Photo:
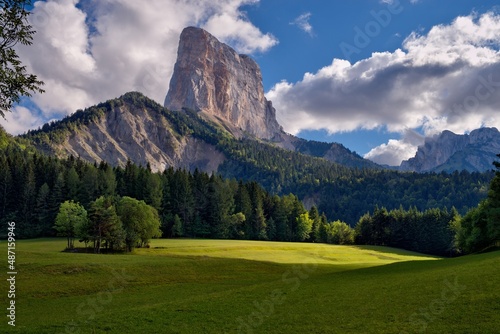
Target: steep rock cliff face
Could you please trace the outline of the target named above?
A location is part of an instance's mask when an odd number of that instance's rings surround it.
[[[232,132],[237,135],[239,129],[259,138],[271,140],[280,134],[282,130],[276,119],[276,113],[270,101],[265,99],[260,68],[254,60],[245,55],[239,55],[229,46],[220,42],[212,35],[200,28],[189,27],[184,29],[180,37],[177,60],[171,80],[169,90],[165,100],[165,107],[171,110],[179,110],[187,108],[204,113],[234,128]]]
[[[445,131],[435,137],[427,138],[424,144],[419,147],[415,157],[402,162],[401,169],[406,171],[427,172],[432,171],[439,172],[444,171],[448,172],[465,170],[473,172],[477,171],[482,172],[493,168],[492,162],[498,159],[496,155],[500,153],[500,132],[495,128],[482,128],[473,131],[469,134],[459,135],[449,131]]]

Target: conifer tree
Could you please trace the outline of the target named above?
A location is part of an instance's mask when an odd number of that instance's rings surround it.
[[[12,190],[12,176],[11,172],[10,167],[6,160],[4,156],[0,156],[0,217],[6,217]]]
[[[77,201],[79,197],[79,194],[81,186],[80,178],[74,166],[70,166],[72,167],[68,169],[65,174],[65,182],[67,197],[72,200]]]
[[[33,170],[33,166],[28,163],[24,168],[23,173],[22,186],[21,190],[20,213],[19,217],[21,230],[27,231],[25,236],[35,236],[37,232],[30,228],[34,219],[34,210],[36,198],[36,189],[35,176]]]
[[[39,188],[36,202],[35,211],[36,221],[37,219],[37,224],[36,228],[39,233],[43,235],[50,235],[50,229],[52,228],[53,222],[51,220],[52,216],[50,210],[49,202],[50,196],[50,189],[47,183],[45,183]]]
[[[309,211],[309,218],[313,221],[310,239],[313,242],[318,242],[320,239],[320,227],[321,223],[319,213],[317,207],[313,205]]]

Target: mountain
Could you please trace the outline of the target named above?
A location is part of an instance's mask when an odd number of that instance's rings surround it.
[[[219,41],[205,30],[193,27],[186,27],[180,35],[177,59],[164,105],[168,110],[192,110],[196,112],[207,120],[219,124],[237,138],[248,137],[262,139],[276,146],[305,154],[323,158],[329,161],[343,164],[350,167],[367,168],[381,168],[377,165],[352,152],[340,144],[309,141],[285,133],[276,120],[276,112],[271,102],[265,98],[261,72],[259,66],[253,59],[246,55],[239,54],[229,46]]]
[[[261,72],[256,62],[247,56],[239,54],[202,29],[189,27],[182,32],[179,44],[178,57],[165,101],[166,109],[139,93],[128,93],[121,97],[78,112],[62,121],[44,125],[40,132],[31,131],[31,137],[41,151],[60,157],[77,156],[92,162],[106,161],[114,166],[124,166],[128,160],[143,166],[149,164],[154,171],[163,170],[167,167],[184,168],[192,171],[197,168],[206,172],[218,171],[220,166],[231,154],[223,151],[214,144],[220,142],[220,134],[236,139],[248,139],[335,162],[351,167],[364,168],[379,168],[376,164],[366,160],[339,144],[307,141],[285,133],[277,122],[274,108],[264,95]],[[210,136],[214,137],[210,143],[206,140]],[[194,131],[191,124],[198,124]],[[182,130],[190,129],[190,133]]]
[[[180,36],[177,61],[174,68],[174,72],[170,82],[169,90],[165,100],[165,107],[171,110],[179,110],[186,108],[198,111],[214,121],[219,122],[227,126],[232,133],[239,137],[241,131],[246,132],[258,138],[271,140],[282,134],[282,130],[276,119],[276,112],[271,103],[265,99],[260,68],[254,60],[246,55],[238,54],[229,46],[220,42],[213,36],[203,29],[192,27],[188,27],[183,30]]]
[[[104,161],[113,166],[131,166],[128,161],[144,166],[148,165],[152,171],[163,171],[167,166],[218,174],[229,179],[255,181],[274,194],[294,194],[309,206],[313,204],[331,220],[339,219],[354,225],[362,215],[377,206],[389,209],[410,206],[422,210],[433,207],[455,207],[462,213],[484,198],[493,173],[452,175],[404,173],[386,170],[350,151],[340,144],[309,141],[287,134],[278,126],[270,103],[259,92],[252,103],[251,91],[244,92],[244,86],[237,86],[240,95],[227,94],[222,100],[235,107],[224,114],[224,109],[202,109],[196,105],[185,103],[174,104],[175,91],[185,92],[188,101],[196,101],[197,86],[201,90],[205,84],[190,81],[192,73],[188,65],[185,69],[186,78],[182,78],[182,67],[178,64],[166,103],[176,110],[170,110],[141,94],[133,92],[75,113],[62,120],[44,125],[41,129],[29,132],[15,141],[34,147],[46,154],[63,158],[71,155],[92,162]],[[238,55],[222,45],[217,45],[221,52],[233,54],[222,62],[231,68],[255,66],[253,71],[247,71],[246,82],[259,90],[262,85],[258,66],[245,56]],[[0,164],[5,165],[11,155],[16,156],[17,148],[7,144],[5,155],[0,154]],[[227,70],[222,78],[236,85],[240,84],[238,71]],[[216,40],[200,30],[188,28],[187,30],[204,36],[204,43],[216,45]],[[194,61],[194,73],[211,71]],[[215,90],[205,96],[211,98],[211,106],[217,106],[213,99]],[[217,76],[218,71],[199,75],[204,80],[207,75]],[[219,54],[214,52],[211,59],[217,63]],[[241,63],[229,66],[227,62],[237,60]],[[11,141],[0,136],[0,143]],[[54,173],[51,183],[58,178]],[[219,84],[215,76],[213,85]],[[201,46],[209,50],[213,46]],[[26,145],[19,143],[19,149]],[[13,165],[18,162],[9,160]]]
[[[62,158],[72,155],[91,162],[105,161],[113,166],[124,166],[129,159],[136,164],[144,166],[149,165],[153,171],[161,171],[170,166],[192,170],[196,168],[206,171],[216,171],[225,158],[223,154],[213,145],[198,137],[189,135],[184,132],[190,127],[185,122],[186,114],[169,112],[160,105],[139,93],[128,93],[123,96],[76,113],[58,122],[44,125],[40,131],[30,131],[26,137],[32,140],[37,148],[44,153]]]
[[[465,170],[472,172],[482,172],[493,169],[492,162],[498,160],[497,154],[500,154],[500,132],[495,128],[481,128],[471,132],[470,134],[459,135],[449,131],[445,131],[438,135],[426,139],[424,144],[419,147],[415,157],[405,161],[403,161],[400,168],[405,171],[428,172],[449,172]]]

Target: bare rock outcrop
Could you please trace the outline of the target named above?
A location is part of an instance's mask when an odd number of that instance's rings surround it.
[[[276,119],[276,112],[271,103],[265,99],[260,68],[256,62],[248,56],[239,54],[229,46],[220,42],[213,36],[203,29],[188,26],[181,34],[178,51],[178,57],[170,83],[170,87],[165,100],[165,107],[171,110],[191,109],[208,115],[211,120],[217,120],[227,127],[234,127],[233,134],[239,136],[237,130],[241,130],[259,138],[271,140],[282,133],[282,129]]]
[[[77,127],[62,141],[58,143],[53,143],[48,147],[39,147],[42,151],[62,157],[75,156],[91,162],[94,161],[98,162],[105,161],[113,166],[120,166],[124,167],[129,159],[136,164],[144,166],[150,164],[152,171],[162,171],[169,166],[191,170],[197,169],[210,173],[216,171],[225,158],[224,154],[214,146],[192,136],[180,136],[166,117],[154,109],[130,102],[131,98],[121,98],[104,112],[102,116],[87,124],[81,124]],[[128,93],[124,97],[138,97],[137,93]]]

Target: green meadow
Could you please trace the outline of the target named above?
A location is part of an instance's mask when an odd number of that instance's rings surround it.
[[[362,246],[341,246],[307,243],[289,243],[221,240],[153,240],[149,249],[137,249],[131,254],[94,254],[62,252],[66,244],[66,239],[18,240],[16,247],[16,327],[7,326],[8,319],[4,315],[0,330],[4,333],[302,333],[500,333],[500,251],[449,259],[434,257],[390,248]],[[4,310],[8,307],[8,283],[4,280],[1,300]],[[7,256],[2,267],[5,278],[7,270]],[[2,253],[7,254],[6,243],[2,241]]]

